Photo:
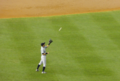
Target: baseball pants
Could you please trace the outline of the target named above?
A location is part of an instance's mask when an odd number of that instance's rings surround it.
[[[42,55],[41,58],[40,62],[39,63],[40,66],[43,62],[43,67],[46,67],[46,56]]]

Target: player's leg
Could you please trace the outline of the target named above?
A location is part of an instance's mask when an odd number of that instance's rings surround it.
[[[36,71],[39,71],[39,68],[40,66],[43,62],[42,57],[37,67]]]
[[[45,72],[46,64],[46,56],[44,56],[43,59],[43,68],[42,73],[47,73]]]
[[[43,62],[42,60],[41,60],[38,65],[37,68],[38,70],[40,66]]]

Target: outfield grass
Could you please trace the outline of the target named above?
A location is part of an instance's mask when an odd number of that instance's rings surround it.
[[[31,18],[18,18],[4,19],[0,19],[0,81],[120,81],[120,46],[120,11],[115,11],[111,12],[94,13],[84,14],[71,15],[61,16],[47,17]],[[42,66],[40,68],[40,72],[35,72],[38,62],[39,64],[40,58],[40,43],[45,41],[47,45],[47,43],[50,38],[54,41],[47,50],[51,54],[47,55],[47,66],[46,70],[47,74],[41,74]],[[58,31],[61,26],[63,28],[60,32]]]

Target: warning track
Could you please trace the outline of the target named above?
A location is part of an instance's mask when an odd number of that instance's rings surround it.
[[[120,0],[18,0],[20,1],[16,0],[0,0],[0,18],[8,18],[25,17],[29,17],[46,16],[60,15],[71,14],[82,13],[95,12],[104,11],[119,10],[120,8]]]

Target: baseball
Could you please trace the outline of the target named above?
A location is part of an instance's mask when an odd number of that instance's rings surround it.
[[[60,27],[59,31],[61,31],[62,27]]]

